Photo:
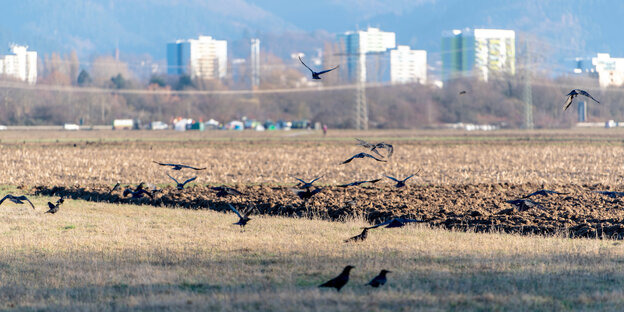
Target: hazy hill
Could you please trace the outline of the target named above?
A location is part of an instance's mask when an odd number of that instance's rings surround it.
[[[165,43],[180,38],[188,38],[203,34],[222,39],[234,40],[254,36],[265,39],[263,48],[283,57],[295,51],[311,51],[322,46],[322,40],[332,40],[333,33],[379,25],[383,30],[396,31],[399,43],[429,50],[433,57],[439,49],[440,35],[443,30],[456,28],[475,27],[512,28],[522,33],[545,39],[551,43],[550,52],[557,59],[600,52],[609,52],[616,56],[624,56],[624,42],[618,39],[622,23],[620,19],[624,12],[624,2],[601,0],[513,0],[509,1],[489,0],[472,1],[458,0],[383,1],[375,0],[321,0],[304,2],[280,0],[267,1],[245,0],[101,0],[24,0],[7,3],[0,12],[0,51],[4,51],[9,42],[25,43],[44,54],[56,51],[63,53],[75,48],[82,59],[98,54],[109,53],[118,45],[123,54],[150,54],[157,60],[165,57]],[[289,33],[280,43],[280,34]]]

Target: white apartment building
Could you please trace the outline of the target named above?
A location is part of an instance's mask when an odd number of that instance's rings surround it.
[[[597,57],[592,58],[592,64],[595,68],[595,70],[598,74],[599,83],[600,87],[604,88],[610,86],[620,86],[624,84],[624,58],[613,58],[607,53],[597,53]]]
[[[167,44],[167,60],[168,74],[175,74],[180,75],[185,74],[189,75],[193,78],[207,79],[224,78],[227,73],[227,41],[223,40],[216,40],[209,36],[199,36],[199,39],[179,40],[174,43]]]
[[[426,84],[427,80],[427,52],[424,50],[411,50],[409,46],[404,46],[400,45],[396,49],[389,50],[390,76],[390,81],[393,83],[404,83],[417,82],[421,84]]]
[[[0,55],[0,76],[4,76],[17,79],[31,84],[35,84],[37,80],[37,52],[33,51],[27,51],[28,47],[26,46],[14,45],[10,45],[10,49],[13,55]]]
[[[358,81],[362,82],[367,81],[366,67],[367,61],[367,55],[374,54],[380,54],[396,47],[396,34],[393,32],[386,32],[382,31],[378,28],[368,27],[366,31],[361,30],[353,32],[348,32],[338,35],[338,38],[344,46],[343,52],[347,57],[347,64],[348,80],[354,82]]]

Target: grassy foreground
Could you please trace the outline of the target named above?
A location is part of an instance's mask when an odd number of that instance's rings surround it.
[[[98,310],[145,310],[276,311],[480,310],[617,310],[624,306],[624,246],[617,241],[603,240],[532,237],[494,233],[482,234],[447,231],[418,226],[370,231],[368,241],[346,245],[343,240],[360,232],[363,221],[352,220],[341,223],[311,220],[256,216],[244,232],[232,224],[238,219],[233,215],[203,210],[168,209],[145,206],[118,205],[69,200],[57,215],[43,214],[47,197],[33,197],[37,210],[7,202],[0,207],[0,309]],[[317,285],[337,275],[347,263],[355,266],[349,284],[339,293],[330,289],[318,289]],[[382,269],[392,270],[388,284],[378,290],[362,286]]]

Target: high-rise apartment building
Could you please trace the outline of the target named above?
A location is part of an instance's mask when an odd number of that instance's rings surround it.
[[[33,51],[27,51],[28,47],[19,45],[11,45],[10,49],[13,55],[8,55],[0,56],[0,76],[4,76],[27,82],[30,84],[35,84],[37,80],[37,52]]]
[[[599,83],[600,87],[604,88],[610,86],[620,86],[624,84],[624,58],[615,58],[611,57],[608,53],[597,53],[596,57],[592,58],[592,63],[598,76]]]
[[[512,30],[488,29],[466,29],[448,31],[443,33],[441,46],[442,60],[442,76],[445,81],[449,79],[460,77],[476,76],[487,81],[490,75],[495,72],[502,72],[511,74],[515,74],[515,32]]]
[[[192,78],[209,79],[224,78],[227,73],[227,41],[223,40],[216,40],[209,36],[199,36],[199,39],[179,40],[174,43],[167,44],[167,73],[173,75],[188,75]]]
[[[344,48],[342,52],[347,57],[347,71],[349,81],[356,82],[362,82],[367,81],[366,67],[367,61],[367,55],[376,54],[381,54],[396,47],[396,34],[392,32],[386,32],[382,31],[378,28],[369,27],[366,31],[347,32],[343,34],[338,35],[338,39]]]
[[[393,83],[402,83],[417,82],[423,84],[427,83],[427,52],[424,50],[413,50],[408,46],[403,46],[399,45],[397,48],[389,51],[390,69],[390,81]]]

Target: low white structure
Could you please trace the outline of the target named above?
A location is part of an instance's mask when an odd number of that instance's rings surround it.
[[[27,51],[28,46],[14,45],[10,45],[10,49],[13,55],[4,55],[0,56],[0,76],[3,76],[20,80],[31,84],[35,84],[37,80],[37,52],[33,51]]]

